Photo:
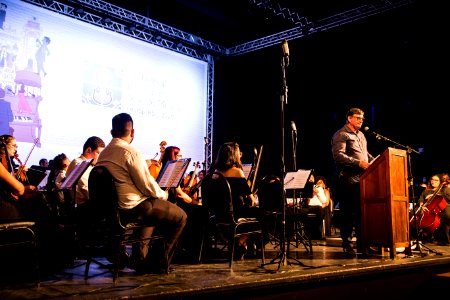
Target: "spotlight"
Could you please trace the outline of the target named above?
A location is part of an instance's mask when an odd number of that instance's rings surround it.
[[[84,9],[80,8],[76,9],[75,12],[79,15],[83,14],[84,13]]]
[[[107,25],[113,22],[112,21],[110,18],[104,18],[103,21],[103,23]]]

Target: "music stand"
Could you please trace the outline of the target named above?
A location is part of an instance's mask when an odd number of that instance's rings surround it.
[[[172,160],[168,161],[160,172],[156,180],[161,188],[170,188],[175,187],[175,188],[179,186],[188,167],[192,158],[182,158],[184,159]]]
[[[73,189],[79,180],[88,168],[88,167],[92,165],[93,158],[92,159],[88,160],[83,161],[74,167],[73,171],[67,176],[61,186],[58,190],[69,190]]]
[[[66,201],[63,201],[67,204],[73,204],[73,208],[77,207],[76,206],[76,185],[80,179],[86,171],[92,164],[93,159],[89,159],[89,160],[82,161],[82,162],[75,166],[73,170],[70,173],[64,180],[61,186],[57,191],[65,192],[64,193],[65,197],[67,195],[66,190],[70,193],[69,195],[71,199],[70,198],[70,202]]]
[[[292,190],[294,195],[293,204],[293,211],[294,231],[293,236],[295,236],[296,247],[298,247],[298,244],[301,243],[309,253],[312,253],[312,244],[310,240],[306,234],[303,227],[302,221],[297,219],[296,218],[298,214],[297,209],[297,204],[295,196],[297,190],[304,190],[309,181],[309,179],[312,173],[312,170],[306,170],[300,169],[295,172],[288,172],[285,177],[284,181],[284,185],[286,190]],[[288,241],[288,247],[287,252],[289,252],[290,241]]]

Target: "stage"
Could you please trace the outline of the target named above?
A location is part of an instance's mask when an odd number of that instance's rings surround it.
[[[283,264],[278,258],[281,253],[276,245],[269,244],[266,249],[266,265],[262,266],[260,257],[234,262],[231,272],[227,261],[219,258],[210,260],[200,264],[175,263],[173,272],[168,275],[136,275],[132,269],[123,269],[115,286],[112,282],[112,275],[109,271],[94,264],[91,266],[90,279],[84,280],[84,260],[77,260],[75,266],[47,275],[43,275],[38,289],[30,275],[27,281],[10,279],[6,282],[2,281],[0,295],[0,299],[183,299],[225,297],[232,297],[242,299],[294,299],[330,296],[334,299],[342,299],[364,297],[364,299],[378,299],[382,297],[412,297],[425,296],[430,292],[429,287],[434,291],[448,287],[450,276],[450,247],[437,245],[433,243],[421,244],[420,249],[413,245],[413,255],[407,257],[400,248],[395,259],[390,259],[388,251],[366,255],[347,256],[341,250],[339,237],[331,237],[326,239],[313,241],[313,254],[309,254],[303,244],[291,245]]]

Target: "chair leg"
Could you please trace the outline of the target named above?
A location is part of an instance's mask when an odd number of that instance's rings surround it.
[[[262,261],[262,265],[266,264],[265,263],[265,249],[264,236],[265,235],[261,234],[261,251]]]
[[[113,284],[117,284],[116,283],[118,279],[119,273],[120,260],[121,248],[121,243],[118,243],[116,250],[114,254],[114,258],[113,275]]]
[[[89,271],[92,260],[91,256],[89,254],[89,256],[86,261],[84,276],[85,281],[86,280],[88,279]]]
[[[37,245],[36,238],[34,232],[33,233],[33,238],[32,245],[34,253],[35,267],[36,284],[39,289],[40,286],[40,271],[39,258]]]
[[[232,269],[232,265],[234,258],[234,251],[236,243],[236,238],[234,234],[230,237],[229,242],[229,247],[230,255],[229,268]]]

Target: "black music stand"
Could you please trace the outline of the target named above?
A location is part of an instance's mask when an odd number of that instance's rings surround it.
[[[295,239],[295,247],[299,248],[298,247],[301,243],[309,253],[312,254],[312,243],[310,239],[305,232],[301,209],[301,207],[299,212],[299,205],[296,198],[296,192],[305,190],[313,170],[306,170],[300,169],[295,172],[288,172],[285,177],[284,182],[284,186],[286,190],[292,190],[293,194],[293,203],[292,218],[294,229],[293,235],[292,235]],[[287,252],[289,252],[290,239],[287,242]]]
[[[161,188],[167,188],[178,187],[183,179],[185,173],[190,163],[191,158],[182,158],[184,159],[172,160],[166,162],[163,168],[160,172],[156,180]]]

